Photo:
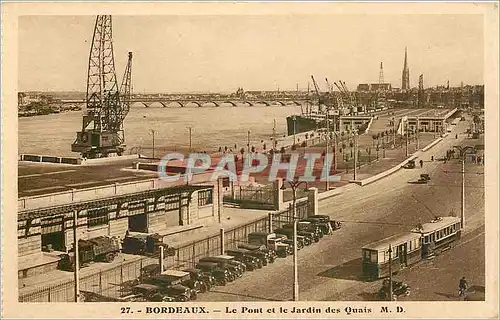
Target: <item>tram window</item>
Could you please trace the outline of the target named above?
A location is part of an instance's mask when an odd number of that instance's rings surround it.
[[[424,243],[429,243],[429,236],[425,236],[424,239]]]
[[[409,244],[409,251],[413,250],[412,249],[412,247],[413,241],[410,241]]]
[[[372,251],[371,254],[371,262],[373,263],[377,263],[377,257],[378,253],[376,251]]]

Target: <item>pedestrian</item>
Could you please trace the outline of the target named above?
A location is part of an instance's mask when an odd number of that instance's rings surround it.
[[[465,277],[462,277],[459,282],[459,296],[460,296],[464,295],[467,289],[468,285]]]
[[[420,160],[419,162],[420,164],[421,169],[423,166],[423,160]]]
[[[431,161],[434,161],[434,156],[431,156]]]

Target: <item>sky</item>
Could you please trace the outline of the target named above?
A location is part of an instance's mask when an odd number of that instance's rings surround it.
[[[113,16],[113,41],[117,78],[121,81],[126,63],[128,50],[134,53],[132,72],[133,91],[137,93],[150,92],[233,92],[242,87],[247,90],[295,90],[298,83],[300,89],[306,89],[312,73],[322,90],[326,90],[325,76],[332,82],[342,79],[353,90],[359,83],[378,82],[380,62],[384,64],[384,80],[400,88],[405,46],[407,47],[411,86],[418,86],[418,75],[424,74],[424,87],[445,85],[448,79],[451,85],[470,84],[483,84],[483,58],[484,52],[483,19],[482,15],[398,15],[333,15],[291,15],[161,16]],[[19,79],[19,91],[85,91],[88,59],[95,20],[95,16],[20,16],[19,21]]]

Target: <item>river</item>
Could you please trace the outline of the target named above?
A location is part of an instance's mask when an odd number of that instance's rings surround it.
[[[247,145],[247,131],[251,131],[250,137],[251,145],[260,146],[261,139],[268,139],[272,136],[274,119],[276,122],[276,133],[277,137],[285,135],[286,129],[286,117],[293,114],[300,114],[300,106],[249,106],[227,107],[180,108],[156,108],[132,107],[124,122],[126,153],[136,152],[137,147],[141,147],[141,153],[151,155],[153,138],[150,130],[155,130],[155,149],[157,153],[163,150],[185,150],[189,145],[189,133],[188,126],[192,126],[192,145],[194,150],[211,152],[216,151],[221,147],[233,148],[236,143],[238,149]],[[18,145],[20,154],[37,154],[61,156],[79,156],[71,151],[71,144],[75,141],[77,131],[81,130],[82,120],[82,112],[69,112],[65,113],[31,117],[18,118],[19,129],[19,136]]]

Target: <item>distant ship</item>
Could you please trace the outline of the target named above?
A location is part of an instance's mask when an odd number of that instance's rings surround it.
[[[304,132],[316,130],[327,127],[326,115],[323,110],[322,110],[316,106],[312,107],[308,107],[306,111],[302,110],[302,113],[299,115],[291,115],[286,118],[287,122],[287,134],[292,135]],[[338,128],[338,123],[340,112],[337,110],[330,112],[330,129]]]

